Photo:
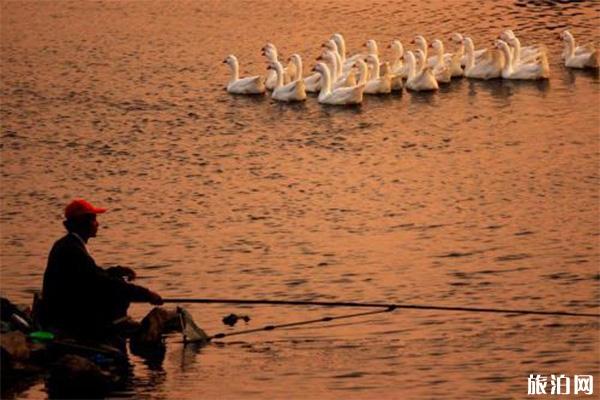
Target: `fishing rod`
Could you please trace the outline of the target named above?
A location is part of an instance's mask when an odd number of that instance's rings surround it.
[[[393,311],[396,308],[392,306],[385,309],[351,314],[330,317],[325,317],[317,319],[294,322],[276,325],[267,325],[263,327],[228,333],[219,333],[208,337],[209,341],[213,339],[220,339],[228,337],[263,331],[271,331],[276,329],[292,327],[317,323],[328,322],[335,320],[345,319],[376,314],[384,313]]]
[[[308,301],[277,300],[263,299],[248,300],[240,299],[213,299],[191,298],[168,298],[163,300],[164,303],[190,303],[213,304],[271,305],[302,306],[346,307],[383,308],[404,309],[427,310],[468,312],[531,315],[570,316],[575,317],[589,317],[600,318],[600,314],[559,311],[535,310],[511,309],[445,306],[407,304],[396,304],[348,302]]]

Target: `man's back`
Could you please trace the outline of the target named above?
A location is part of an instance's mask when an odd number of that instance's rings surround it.
[[[48,327],[73,333],[82,333],[87,335],[99,334],[105,331],[113,320],[125,315],[129,301],[128,284],[118,278],[113,278],[105,271],[97,266],[94,260],[88,253],[82,241],[75,234],[69,233],[55,243],[48,257],[48,264],[44,275],[43,290],[42,294],[44,305],[44,322]]]

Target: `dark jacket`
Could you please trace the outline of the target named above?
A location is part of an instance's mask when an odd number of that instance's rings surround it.
[[[143,287],[125,282],[122,278],[111,275],[110,270],[105,270],[97,266],[94,260],[88,253],[82,242],[75,236],[69,233],[55,243],[49,255],[47,267],[44,276],[42,296],[43,302],[43,323],[46,328],[76,334],[80,334],[88,336],[101,335],[107,332],[115,319],[125,316],[130,302],[144,302],[149,300],[149,291]]]

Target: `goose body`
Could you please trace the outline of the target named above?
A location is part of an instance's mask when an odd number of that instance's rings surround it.
[[[369,65],[370,65],[373,73],[365,83],[365,79],[368,74],[361,70],[361,83],[365,84],[364,94],[389,94],[392,90],[392,78],[389,63],[384,63],[383,67],[380,68],[379,59],[375,54],[371,54],[366,58]]]
[[[313,70],[321,74],[322,86],[318,98],[319,103],[333,105],[348,105],[361,104],[363,100],[364,84],[351,87],[342,87],[332,91],[331,82],[331,78],[329,69],[325,63],[319,61]]]
[[[279,61],[272,63],[269,67],[269,69],[275,69],[278,79],[275,87],[271,95],[273,99],[286,102],[301,101],[305,100],[307,96],[306,95],[304,80],[300,78],[284,85],[283,80],[284,71],[283,67]],[[295,65],[300,66],[300,71],[302,66],[301,60],[299,56],[296,54],[291,57],[298,59],[294,61]]]
[[[234,55],[230,55],[222,62],[228,65],[233,75],[227,85],[227,92],[235,94],[261,94],[265,93],[265,86],[263,77],[259,76],[255,76],[242,78],[239,78],[239,64],[237,59]]]
[[[576,68],[580,69],[587,68],[592,68],[596,69],[600,67],[600,52],[591,45],[583,46],[576,46],[575,40],[572,34],[568,30],[561,32],[561,37],[565,44],[565,48],[563,52],[565,61],[565,66],[571,68]]]
[[[502,76],[502,70],[505,64],[505,59],[502,53],[497,51],[490,51],[486,50],[479,58],[475,58],[473,43],[471,37],[464,37],[463,42],[465,49],[465,55],[467,58],[464,71],[464,76],[469,78],[482,79],[486,80],[489,79],[498,78]]]
[[[427,67],[422,68],[422,66],[417,67],[415,55],[410,50],[404,54],[404,60],[409,69],[408,76],[406,83],[407,88],[414,91],[430,91],[439,89],[438,84],[431,70],[431,68]]]
[[[497,40],[496,47],[502,51],[506,60],[505,66],[502,70],[502,77],[505,79],[527,80],[548,79],[550,72],[548,63],[545,57],[528,63],[516,63],[509,47],[507,43],[501,40]]]
[[[320,74],[316,73],[314,73],[304,78],[306,92],[315,93],[319,92],[321,87],[321,83]]]

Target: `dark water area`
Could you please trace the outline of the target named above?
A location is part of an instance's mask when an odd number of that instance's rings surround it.
[[[1,2],[1,146],[0,273],[2,294],[16,302],[29,304],[33,292],[39,290],[49,248],[62,233],[62,209],[73,198],[82,197],[111,210],[100,217],[100,231],[89,247],[98,263],[134,266],[142,283],[166,297],[215,297],[390,302],[598,313],[600,296],[599,221],[600,80],[596,72],[568,70],[562,65],[560,31],[569,28],[579,42],[600,44],[600,2],[536,2],[412,1],[403,2],[287,1]],[[167,357],[158,367],[132,355],[133,375],[127,389],[113,396],[150,399],[239,398],[355,399],[438,398],[526,398],[528,374],[591,374],[600,381],[600,326],[595,319],[402,310],[338,323],[253,334],[199,348],[181,345],[179,336],[169,336]],[[242,76],[266,73],[260,49],[267,41],[277,44],[282,57],[301,53],[307,74],[323,43],[334,31],[344,33],[350,54],[359,51],[366,40],[377,39],[384,58],[389,58],[388,42],[399,38],[409,50],[414,34],[447,40],[453,31],[473,36],[476,47],[490,47],[500,31],[512,28],[524,44],[544,44],[548,50],[552,78],[545,82],[455,80],[436,93],[367,97],[360,108],[324,107],[312,96],[302,105],[282,105],[266,97],[233,97],[223,90],[230,74],[221,61],[231,52],[240,59]],[[186,307],[209,334],[344,313],[320,308],[207,306]],[[228,329],[220,319],[231,312],[251,315],[251,322]],[[47,398],[43,381],[15,394],[16,398]],[[140,318],[150,307],[136,304],[131,313]]]

